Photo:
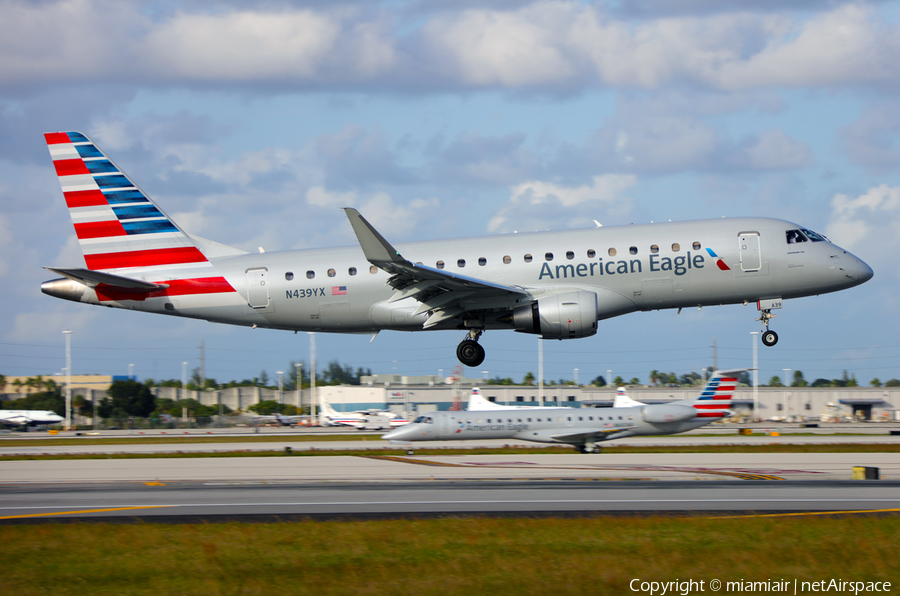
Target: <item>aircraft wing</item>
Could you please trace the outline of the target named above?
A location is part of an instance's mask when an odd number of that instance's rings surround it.
[[[344,208],[366,258],[369,262],[391,274],[388,284],[396,290],[389,303],[412,297],[421,303],[414,315],[432,310],[432,314],[423,326],[429,328],[443,321],[455,318],[466,310],[458,301],[465,299],[470,309],[472,304],[484,303],[484,308],[490,308],[489,304],[500,299],[519,299],[529,295],[522,288],[497,284],[487,281],[444,271],[407,260],[354,208]]]
[[[588,431],[578,431],[566,434],[551,435],[551,438],[557,441],[567,443],[577,443],[591,441],[603,440],[608,436],[633,429],[629,427],[624,428],[620,427],[619,428],[601,429],[592,429]]]

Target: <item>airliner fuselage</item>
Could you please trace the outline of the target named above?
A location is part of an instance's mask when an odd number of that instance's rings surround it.
[[[383,330],[464,329],[470,333],[457,352],[462,362],[476,367],[485,356],[477,341],[484,330],[509,329],[553,339],[572,339],[596,334],[597,321],[635,311],[746,303],[757,304],[766,329],[771,309],[782,308],[782,300],[837,291],[864,283],[874,275],[866,263],[816,233],[788,221],[766,218],[729,218],[390,244],[353,208],[346,211],[360,245],[340,248],[248,253],[186,234],[84,136],[77,133],[48,133],[47,138],[88,269],[47,268],[66,277],[42,284],[43,293],[80,302],[264,328],[345,333],[375,333]],[[762,339],[769,346],[778,336],[768,331]]]

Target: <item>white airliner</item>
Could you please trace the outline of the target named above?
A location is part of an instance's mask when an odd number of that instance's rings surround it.
[[[38,410],[0,410],[0,425],[13,426],[19,427],[24,426],[49,425],[63,423],[64,417],[59,415],[52,411],[46,410],[42,411]]]
[[[549,408],[536,411],[511,411],[507,408],[469,412],[440,411],[421,415],[408,425],[388,432],[382,438],[396,444],[407,444],[424,441],[515,439],[544,443],[559,443],[572,445],[585,454],[600,452],[600,442],[633,436],[668,435],[692,430],[729,415],[732,398],[738,375],[746,369],[715,372],[697,398],[661,404],[641,404],[608,408]],[[407,452],[412,454],[411,444]]]
[[[461,330],[468,333],[456,350],[464,365],[479,366],[486,356],[478,340],[486,330],[512,330],[551,339],[574,339],[596,335],[600,320],[637,311],[754,303],[760,312],[763,344],[774,345],[778,335],[768,328],[773,309],[783,308],[783,300],[837,291],[864,283],[874,275],[869,265],[802,225],[771,218],[728,218],[418,242],[391,245],[354,208],[345,210],[360,246],[275,252],[250,253],[188,234],[169,217],[81,132],[56,132],[45,136],[87,267],[46,267],[63,278],[42,283],[44,294],[83,303],[247,326],[298,331],[375,334],[380,331]]]

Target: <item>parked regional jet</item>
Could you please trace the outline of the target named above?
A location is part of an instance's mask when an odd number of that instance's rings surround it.
[[[771,218],[730,218],[406,243],[393,247],[354,208],[345,209],[360,246],[253,254],[194,236],[183,230],[81,132],[55,132],[45,136],[87,267],[46,267],[63,278],[42,283],[41,290],[48,295],[78,302],[247,326],[298,331],[375,334],[380,331],[461,330],[468,332],[456,352],[463,365],[478,366],[486,356],[478,341],[486,330],[510,330],[538,335],[544,339],[573,339],[596,335],[598,321],[636,311],[754,303],[759,311],[764,345],[775,345],[778,335],[768,327],[774,309],[782,308],[784,300],[843,290],[865,282],[874,275],[869,265],[804,226]]]
[[[697,398],[661,404],[603,408],[550,408],[539,411],[510,411],[506,408],[471,412],[440,411],[421,415],[410,424],[386,433],[382,438],[396,444],[409,444],[422,441],[434,441],[486,439],[516,439],[544,443],[557,443],[570,444],[585,453],[598,453],[602,449],[596,443],[632,436],[667,435],[680,433],[700,427],[728,415],[738,375],[746,369],[715,372]],[[412,454],[411,444],[407,452]]]
[[[52,411],[47,410],[43,411],[35,410],[0,410],[0,425],[13,426],[19,427],[24,426],[49,425],[64,422],[64,417],[59,415]]]
[[[613,408],[634,407],[646,405],[642,402],[640,402],[629,397],[626,392],[624,387],[619,387],[613,403]]]

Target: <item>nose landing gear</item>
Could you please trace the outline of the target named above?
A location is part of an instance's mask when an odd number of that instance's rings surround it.
[[[471,367],[476,367],[482,364],[485,358],[485,350],[477,341],[484,332],[481,330],[470,330],[467,338],[458,345],[457,352],[457,356],[460,362],[465,365]]]
[[[774,308],[782,308],[782,301],[779,299],[775,300],[758,301],[758,308],[761,316],[755,320],[761,321],[762,329],[761,339],[763,344],[770,347],[776,344],[778,340],[778,336],[776,332],[769,330],[769,321],[776,316],[770,311]]]

